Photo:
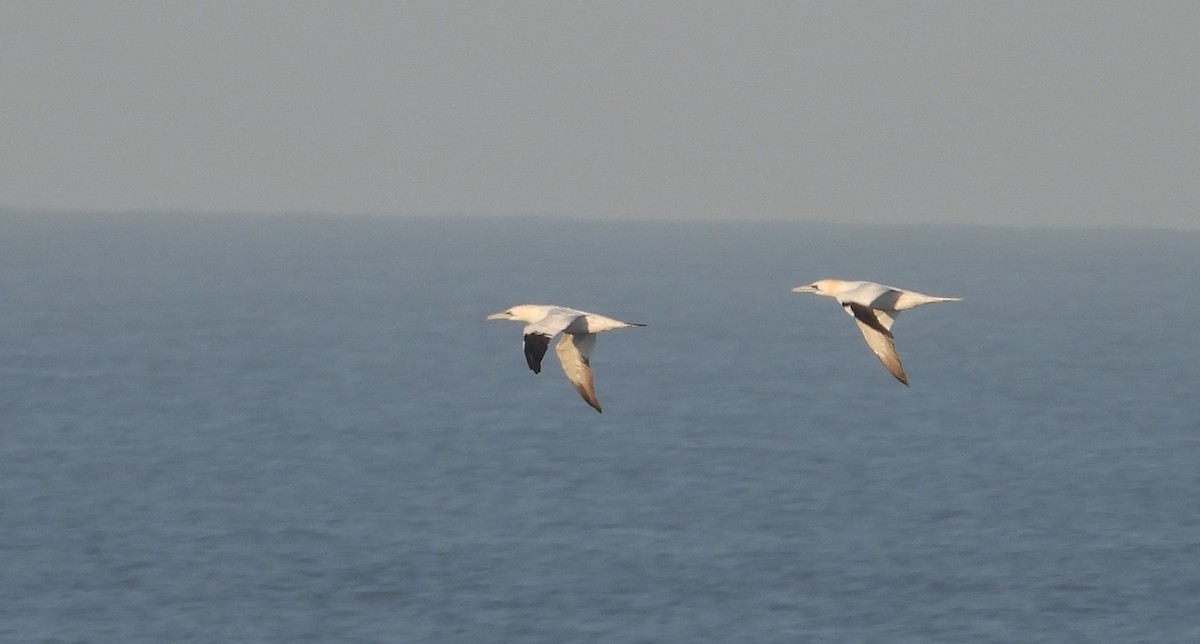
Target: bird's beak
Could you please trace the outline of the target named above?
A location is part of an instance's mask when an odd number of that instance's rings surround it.
[[[510,319],[511,315],[507,312],[501,312],[493,314],[487,316],[486,320],[503,320]]]
[[[816,293],[816,289],[810,285],[805,285],[803,286],[798,286],[790,290],[793,292],[800,293]]]

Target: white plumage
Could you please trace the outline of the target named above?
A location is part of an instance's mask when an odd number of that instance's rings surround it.
[[[793,288],[792,292],[817,294],[835,298],[848,314],[854,317],[861,332],[868,345],[891,374],[907,386],[908,380],[893,342],[892,326],[901,311],[931,303],[962,300],[959,298],[930,296],[918,292],[865,281],[849,281],[837,279],[822,279],[811,284]]]
[[[593,313],[554,305],[523,304],[489,316],[489,320],[512,320],[524,322],[524,351],[528,366],[535,373],[540,373],[542,360],[552,338],[561,333],[562,337],[555,347],[565,374],[584,400],[598,412],[603,411],[595,394],[593,376],[590,366],[590,356],[596,342],[597,333],[623,328],[646,326],[642,324],[629,323]]]

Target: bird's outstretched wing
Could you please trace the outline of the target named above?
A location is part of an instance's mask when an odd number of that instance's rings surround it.
[[[547,350],[549,342],[552,336],[540,333],[526,333],[524,336],[523,349],[527,364],[534,373],[540,373],[541,369],[541,362]]]
[[[601,406],[595,394],[593,376],[590,366],[590,354],[596,342],[596,335],[589,333],[564,333],[556,346],[556,351],[565,375],[575,387],[583,399],[598,412],[602,411]]]
[[[848,303],[845,308],[853,316],[866,342],[881,362],[896,379],[908,386],[908,380],[895,347],[891,330],[894,320],[894,314],[890,315],[886,312],[854,303]]]
[[[524,337],[523,347],[528,366],[535,373],[541,373],[541,363],[546,352],[550,341],[553,337],[564,330],[580,317],[579,313],[558,309],[552,311],[544,318],[528,325],[523,329]]]

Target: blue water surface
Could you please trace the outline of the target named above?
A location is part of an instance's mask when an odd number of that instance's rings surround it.
[[[1193,330],[1200,315],[1200,234],[1164,231],[603,222],[533,219],[416,220],[306,216],[81,215],[6,211],[0,215],[0,636],[2,642],[1200,642],[1200,345]],[[552,351],[540,376],[525,368],[519,325],[483,318],[522,301],[568,305],[650,325],[601,335],[592,362],[603,415],[590,410],[561,375]],[[870,279],[964,300],[906,312],[894,328],[912,388],[887,375],[834,301],[788,291],[823,276]]]

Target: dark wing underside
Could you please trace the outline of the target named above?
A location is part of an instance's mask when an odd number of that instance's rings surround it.
[[[882,334],[890,338],[893,337],[892,332],[886,327],[881,322],[872,308],[861,304],[851,302],[844,305],[847,310],[861,323]]]
[[[535,373],[540,373],[542,360],[547,351],[551,336],[539,333],[529,333],[524,336],[524,352],[529,368]]]

